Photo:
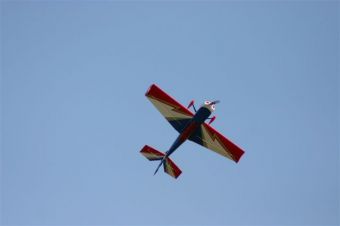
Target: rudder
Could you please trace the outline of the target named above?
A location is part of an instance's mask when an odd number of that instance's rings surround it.
[[[164,172],[168,174],[174,178],[177,179],[177,178],[182,172],[176,164],[167,156],[163,153],[147,145],[145,145],[140,152],[143,156],[145,156],[148,160],[153,161],[159,160],[161,161],[156,169],[155,173],[153,174],[156,174],[158,170],[161,166],[163,163],[164,171]]]

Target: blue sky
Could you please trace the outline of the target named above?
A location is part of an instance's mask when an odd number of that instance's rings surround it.
[[[5,225],[339,225],[339,218],[339,3],[335,1],[313,2],[302,1],[260,2],[186,1],[182,2],[132,1],[79,2],[75,1],[46,2],[42,1],[1,1],[1,223]],[[184,105],[194,98],[198,104],[207,99],[221,99],[213,126],[247,151],[238,165],[191,142],[184,143],[171,157],[184,172],[177,181],[162,172],[153,177],[156,164],[145,159],[139,152],[145,143],[165,152],[177,136],[176,132],[145,97],[144,93],[151,83],[156,83]]]

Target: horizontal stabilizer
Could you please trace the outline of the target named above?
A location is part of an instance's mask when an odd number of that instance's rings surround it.
[[[147,145],[145,145],[140,152],[143,155],[148,159],[151,161],[160,160],[160,162],[154,174],[156,174],[158,170],[161,166],[162,164],[164,167],[164,171],[171,176],[175,178],[177,178],[182,172],[178,167],[169,157],[165,156],[165,154]]]
[[[164,171],[171,176],[175,178],[177,178],[182,172],[179,168],[170,158],[166,158],[164,164]]]
[[[158,151],[151,147],[147,145],[145,145],[141,151],[139,152],[143,155],[148,159],[151,161],[160,160],[162,160],[165,155],[165,154],[159,151]]]

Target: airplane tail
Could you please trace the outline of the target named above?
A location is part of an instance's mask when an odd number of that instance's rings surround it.
[[[161,160],[159,161],[161,161],[158,166],[154,174],[156,174],[160,167],[163,165],[164,169],[165,172],[171,176],[175,178],[177,178],[182,172],[174,162],[168,157],[163,153],[147,145],[145,145],[140,152],[143,155],[148,159],[151,161]]]

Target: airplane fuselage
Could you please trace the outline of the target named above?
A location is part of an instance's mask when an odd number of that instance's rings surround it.
[[[168,151],[166,153],[166,157],[170,156],[175,150],[189,138],[192,134],[196,132],[197,129],[199,129],[201,124],[205,122],[205,121],[211,114],[212,113],[210,109],[205,106],[201,106],[198,110],[193,117],[187,124],[183,129]]]

